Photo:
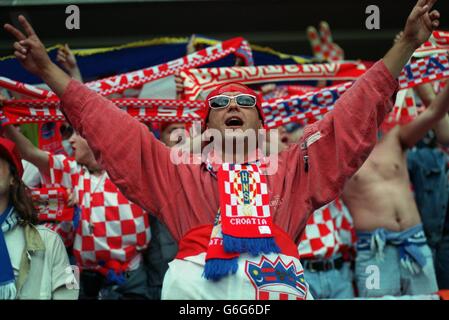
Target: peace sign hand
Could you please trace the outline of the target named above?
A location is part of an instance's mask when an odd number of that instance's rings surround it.
[[[436,1],[437,0],[419,0],[411,12],[407,20],[404,30],[402,38],[409,43],[415,48],[417,48],[426,41],[428,40],[433,31],[439,26],[439,22],[440,14],[437,10],[431,10]]]
[[[322,21],[320,24],[320,33],[318,33],[315,27],[311,26],[307,27],[307,35],[313,51],[315,58],[322,61],[327,61],[334,62],[344,60],[344,51],[338,44],[334,43],[332,37],[331,33],[330,28],[327,22]]]
[[[31,25],[24,16],[20,15],[18,19],[24,30],[25,34],[16,28],[9,24],[4,24],[4,29],[17,39],[13,46],[15,50],[14,54],[24,68],[31,73],[42,78],[42,75],[52,64],[45,47],[36,34]]]

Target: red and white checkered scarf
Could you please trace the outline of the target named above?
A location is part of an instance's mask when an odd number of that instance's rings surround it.
[[[275,241],[272,231],[273,224],[270,209],[267,183],[263,168],[259,161],[251,164],[233,164],[225,163],[220,166],[216,175],[209,164],[208,169],[217,180],[220,198],[220,206],[214,224],[207,252],[204,273],[205,278],[216,281],[229,274],[237,272],[238,264],[238,259],[241,253],[249,253],[255,256],[261,254],[276,253],[280,251]]]
[[[266,119],[265,123],[267,128],[271,128],[306,119],[313,119],[332,110],[336,100],[351,86],[353,82],[349,82],[300,95],[292,95],[266,101],[262,104]],[[243,83],[248,82],[286,80],[296,77],[300,78],[315,79],[319,78],[316,74],[300,71],[296,65],[296,73],[288,66],[270,66],[252,67],[253,73],[246,67],[218,68],[207,68],[185,71],[184,75],[189,77],[193,75],[198,86],[194,84],[190,93],[194,95],[212,85],[219,83],[226,83],[238,77]],[[138,120],[146,122],[152,121],[169,122],[188,122],[204,119],[204,101],[190,100],[163,100],[141,99],[111,99],[115,103]],[[64,117],[58,108],[60,100],[52,98],[43,100],[7,100],[2,109],[5,123],[15,124],[35,122],[64,121]],[[446,54],[439,54],[418,59],[406,65],[399,77],[399,89],[406,89],[422,84],[449,78],[449,62]],[[345,76],[356,78],[365,71],[347,67]],[[333,75],[320,75],[324,79],[341,78],[341,69]],[[325,70],[321,67],[304,65],[301,68],[320,70]],[[26,87],[20,83],[19,87]],[[203,76],[201,82],[199,76]]]

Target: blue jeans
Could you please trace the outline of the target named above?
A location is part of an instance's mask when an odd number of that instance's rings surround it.
[[[319,271],[315,272],[305,269],[304,270],[304,277],[309,286],[309,289],[314,299],[350,299],[354,297],[353,287],[352,282],[353,278],[353,274],[349,263],[344,263],[341,269],[335,269],[324,271]]]
[[[434,248],[435,266],[439,289],[449,289],[449,234],[445,234],[439,244]]]
[[[388,295],[398,296],[403,295],[407,295],[430,294],[438,291],[431,250],[428,245],[423,245],[418,248],[426,260],[426,269],[431,271],[424,273],[422,270],[416,274],[401,266],[400,257],[398,247],[387,243],[383,250],[383,259],[378,259],[374,250],[365,250],[357,252],[355,268],[355,276],[358,290],[361,297],[380,297]]]

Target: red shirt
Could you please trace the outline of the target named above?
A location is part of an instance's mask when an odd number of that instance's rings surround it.
[[[97,94],[75,80],[71,80],[61,99],[63,111],[73,126],[88,142],[100,164],[106,169],[111,179],[128,198],[156,216],[165,223],[176,240],[180,240],[186,232],[201,225],[212,224],[219,205],[219,199],[217,182],[206,169],[204,165],[186,164],[174,165],[170,159],[170,149],[157,140],[145,125],[119,109],[109,100]],[[377,128],[392,107],[391,98],[398,84],[381,60],[369,70],[336,102],[334,110],[325,115],[324,119],[306,127],[302,140],[280,153],[277,173],[267,177],[273,222],[286,232],[298,244],[310,213],[337,197],[348,179],[354,174],[367,158],[377,141]],[[306,155],[308,159],[307,171],[304,161]]]

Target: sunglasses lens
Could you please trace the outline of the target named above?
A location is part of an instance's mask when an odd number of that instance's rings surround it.
[[[236,98],[236,101],[239,106],[246,107],[251,107],[255,106],[256,102],[256,100],[253,96],[247,95],[241,95]]]
[[[211,99],[209,103],[210,103],[210,107],[214,109],[218,108],[222,108],[226,107],[229,103],[230,102],[230,98],[222,96],[218,96]]]

